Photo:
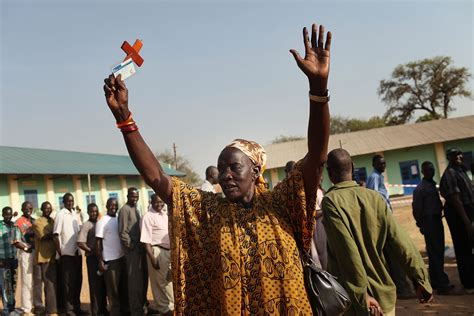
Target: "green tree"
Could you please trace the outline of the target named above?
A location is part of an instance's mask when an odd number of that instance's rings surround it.
[[[336,116],[331,116],[330,131],[331,134],[336,134],[352,132],[371,129],[376,128],[383,127],[387,125],[383,117],[378,116],[374,116],[366,120],[335,115]],[[305,139],[304,137],[300,136],[290,136],[280,135],[273,140],[270,144],[275,144],[294,141]]]
[[[397,66],[394,70],[390,79],[380,81],[378,92],[379,96],[387,106],[387,110],[384,115],[386,122],[390,125],[403,124],[412,120],[418,110],[426,113],[419,119],[423,121],[443,118],[447,118],[449,113],[455,109],[452,104],[453,97],[471,97],[471,92],[467,86],[470,79],[471,75],[468,69],[464,67],[458,68],[452,66],[452,58],[445,56],[440,56],[432,58],[420,60]]]
[[[275,138],[275,139],[271,141],[271,144],[275,144],[294,141],[305,139],[304,137],[300,136],[289,136],[281,135]]]
[[[183,172],[187,175],[182,179],[188,184],[196,186],[200,185],[202,181],[199,176],[193,169],[190,162],[182,156],[178,155],[177,154],[175,162],[174,154],[169,150],[159,153],[155,154],[156,158],[161,162],[171,165],[171,167]]]
[[[386,126],[384,118],[377,116],[372,117],[367,120],[363,119],[351,118],[340,116],[331,116],[331,123],[330,130],[331,134],[337,134],[365,130],[382,127]]]

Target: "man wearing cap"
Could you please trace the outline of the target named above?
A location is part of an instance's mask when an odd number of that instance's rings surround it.
[[[463,158],[462,151],[458,148],[450,148],[447,152],[448,166],[442,176],[440,184],[440,193],[445,198],[446,202],[444,206],[445,210],[445,215],[452,237],[460,280],[467,293],[474,294],[474,259],[473,246],[474,228],[473,224],[474,216],[474,196],[469,177],[467,175],[465,166],[463,164]]]

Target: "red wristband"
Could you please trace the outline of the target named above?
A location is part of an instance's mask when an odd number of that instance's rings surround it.
[[[129,116],[128,117],[125,121],[119,122],[117,123],[117,127],[120,128],[125,127],[123,126],[131,125],[135,123],[133,119],[132,114],[133,113],[129,112]]]
[[[121,132],[123,133],[127,133],[137,131],[138,129],[137,125],[134,122],[133,124],[127,125],[124,126],[120,128]]]

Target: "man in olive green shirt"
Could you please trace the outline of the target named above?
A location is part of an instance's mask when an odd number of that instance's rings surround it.
[[[36,255],[35,260],[35,264],[40,266],[41,272],[41,280],[43,281],[46,307],[46,314],[57,314],[57,266],[55,258],[56,254],[56,249],[53,237],[54,220],[50,216],[52,212],[52,205],[47,201],[41,204],[42,215],[34,222],[33,227],[35,239]]]
[[[349,153],[342,149],[335,149],[328,154],[327,168],[330,179],[335,185],[328,190],[322,202],[324,218],[323,222],[326,230],[328,243],[328,271],[335,275],[348,292],[352,300],[352,304],[348,314],[364,315],[377,314],[382,309],[385,315],[395,315],[396,287],[389,274],[387,263],[387,259],[384,254],[391,254],[390,260],[398,260],[414,283],[420,303],[429,302],[432,298],[432,289],[429,282],[428,274],[420,254],[408,236],[396,222],[386,203],[378,192],[361,187],[352,180],[353,165]]]

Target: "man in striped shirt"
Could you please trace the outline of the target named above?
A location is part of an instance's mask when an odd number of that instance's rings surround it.
[[[17,277],[16,276],[16,272],[18,265],[16,254],[16,250],[13,244],[15,240],[19,239],[18,232],[12,221],[13,212],[11,207],[7,206],[2,209],[2,215],[3,219],[0,223],[0,233],[1,237],[0,242],[0,286],[2,290],[3,311],[3,315],[8,315],[15,310],[15,294]]]

